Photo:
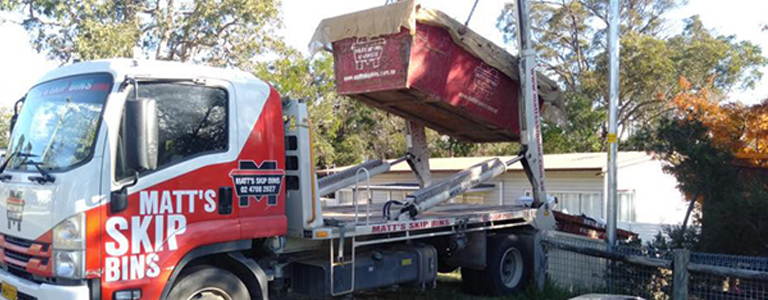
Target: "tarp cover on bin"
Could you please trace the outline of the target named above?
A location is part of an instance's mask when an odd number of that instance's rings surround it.
[[[478,142],[518,141],[520,137],[520,92],[518,59],[486,39],[439,11],[422,7],[414,1],[402,1],[396,3],[323,20],[319,25],[310,43],[310,50],[312,54],[324,49],[333,49],[338,94],[349,96],[370,105],[419,123],[460,140]],[[555,82],[538,73],[537,82],[543,117],[559,124],[564,123],[564,112],[561,95]]]

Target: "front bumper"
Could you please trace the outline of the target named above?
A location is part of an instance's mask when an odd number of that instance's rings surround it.
[[[18,289],[18,299],[21,300],[31,299],[44,300],[89,300],[89,290],[86,285],[76,286],[63,286],[47,284],[40,284],[14,276],[4,270],[0,269],[0,281],[13,285]]]

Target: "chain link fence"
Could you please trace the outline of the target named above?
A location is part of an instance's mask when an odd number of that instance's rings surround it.
[[[681,299],[768,299],[768,258],[698,253],[691,253],[686,250],[660,251],[646,247],[622,245],[612,246],[606,245],[603,241],[560,232],[548,232],[541,235],[541,241],[546,277],[559,287],[575,293],[603,293],[636,296],[652,300]]]

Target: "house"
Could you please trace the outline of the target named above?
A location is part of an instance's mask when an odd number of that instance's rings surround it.
[[[617,185],[618,189],[618,227],[638,233],[643,241],[650,241],[664,224],[677,224],[682,222],[687,206],[681,193],[676,187],[677,181],[672,175],[664,173],[662,169],[663,163],[644,152],[619,152],[618,157]],[[607,219],[606,174],[607,157],[605,153],[546,154],[544,159],[547,193],[559,199],[554,209],[573,214],[583,214],[599,220]],[[469,191],[451,200],[453,202],[493,205],[498,204],[513,204],[522,196],[530,195],[531,189],[521,165],[517,163],[509,167],[504,174]],[[373,202],[384,202],[390,200],[404,200],[407,194],[418,188],[417,180],[405,162],[392,167],[390,171],[371,178],[370,185]],[[461,157],[457,158],[431,158],[430,163],[433,182],[447,177],[466,168],[490,158],[491,157]],[[326,200],[326,205],[352,204],[352,191],[351,187],[336,192],[335,198]],[[330,173],[344,169],[339,168],[320,172]],[[502,157],[503,162],[513,157]]]

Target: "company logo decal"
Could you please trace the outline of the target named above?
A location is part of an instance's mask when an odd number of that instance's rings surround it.
[[[104,249],[106,256],[104,260],[104,278],[105,282],[136,280],[147,278],[156,278],[160,273],[160,254],[176,251],[179,247],[178,238],[186,233],[187,227],[187,216],[206,214],[215,214],[217,209],[217,193],[212,189],[188,190],[140,190],[138,214],[130,216],[114,216],[107,219],[105,226],[108,237],[105,242]]]
[[[7,214],[8,226],[9,230],[15,226],[17,231],[21,231],[21,227],[23,211],[24,206],[25,202],[23,199],[23,193],[20,191],[16,191],[10,190],[9,196],[6,200]]]
[[[499,84],[499,77],[498,70],[490,66],[484,64],[480,64],[475,69],[475,74],[473,82],[471,88],[473,93],[479,97],[483,100],[487,100],[494,95]]]
[[[230,172],[230,177],[232,178],[236,194],[239,199],[240,206],[245,207],[249,205],[249,201],[253,199],[260,203],[265,196],[267,199],[267,205],[272,206],[277,205],[277,198],[281,191],[281,187],[285,173],[283,169],[277,169],[277,161],[265,161],[260,164],[250,161],[239,161],[239,168]]]
[[[459,97],[476,105],[494,114],[498,114],[498,109],[495,107],[487,103],[493,97],[500,82],[498,71],[494,68],[482,63],[475,68],[473,80],[469,89],[469,94],[460,93]]]
[[[357,38],[354,44],[352,44],[351,49],[354,55],[355,64],[356,70],[362,70],[369,65],[376,69],[380,67],[380,62],[386,40],[382,38],[375,38],[371,39],[365,38]]]

